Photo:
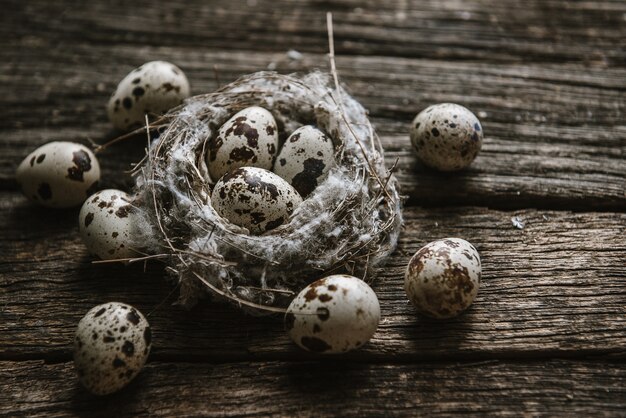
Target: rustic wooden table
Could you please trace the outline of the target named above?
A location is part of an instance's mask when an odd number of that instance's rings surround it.
[[[626,416],[626,49],[626,5],[625,1],[501,0],[386,1],[326,0],[171,1],[167,2],[3,0],[0,25],[0,414],[8,416],[162,416],[231,415],[340,416],[493,414],[500,415]],[[251,318],[228,306],[205,302],[188,312],[171,303],[176,299],[159,266],[92,265],[77,232],[77,210],[53,211],[31,205],[19,192],[13,175],[17,165],[33,148],[52,140],[104,142],[113,135],[103,107],[118,81],[130,70],[148,60],[165,59],[182,66],[197,94],[211,91],[241,75],[269,68],[285,73],[327,67],[326,11],[333,11],[339,77],[369,111],[385,147],[389,166],[399,157],[397,176],[408,199],[404,212],[406,221],[398,248],[375,282],[384,317],[372,341],[362,349],[342,357],[318,357],[302,352],[286,336],[280,318]],[[148,314],[154,333],[154,347],[147,367],[129,387],[115,395],[96,399],[79,386],[73,371],[71,346],[76,323],[92,306],[110,300],[126,301]],[[438,323],[416,315],[403,292],[403,272],[409,256],[428,241],[448,236],[463,237],[478,246],[484,265],[483,285],[473,308],[457,319]],[[420,167],[409,148],[408,126],[413,116],[427,105],[447,101],[463,104],[480,116],[486,136],[482,152],[469,170],[444,176]],[[105,187],[129,187],[129,178],[121,172],[142,156],[143,144],[123,144],[100,155]],[[522,230],[512,225],[514,215],[526,222]]]

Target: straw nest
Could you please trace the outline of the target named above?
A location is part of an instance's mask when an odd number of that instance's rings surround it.
[[[208,294],[233,301],[242,308],[257,311],[281,311],[298,292],[310,282],[326,274],[346,272],[371,281],[373,268],[382,264],[396,245],[402,221],[396,178],[385,168],[382,146],[368,119],[365,109],[339,86],[331,87],[331,78],[327,73],[315,72],[302,76],[260,72],[242,78],[213,93],[192,97],[153,126],[161,132],[150,148],[136,175],[136,201],[139,229],[136,245],[166,260],[169,270],[180,283],[180,302],[193,305],[199,297]],[[220,217],[211,206],[210,197],[214,181],[209,176],[205,161],[205,144],[231,116],[240,110],[254,105],[268,109],[276,119],[281,144],[292,131],[305,124],[314,124],[331,136],[335,146],[337,163],[324,180],[295,211],[289,222],[260,236],[256,236]]]

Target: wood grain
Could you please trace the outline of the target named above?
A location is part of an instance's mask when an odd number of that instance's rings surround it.
[[[156,362],[148,364],[142,373],[122,392],[102,398],[94,397],[78,386],[71,363],[49,365],[39,361],[18,362],[0,362],[0,414],[14,416],[104,416],[312,416],[457,416],[461,415],[540,416],[620,416],[626,408],[626,366],[622,363],[554,360],[546,362],[511,363],[504,362],[412,364],[366,364],[334,361],[297,363],[275,362],[200,364]]]
[[[528,210],[504,212],[478,208],[431,209],[410,207],[405,210],[406,223],[398,250],[379,273],[375,289],[381,302],[383,317],[378,331],[366,348],[352,354],[354,358],[383,360],[389,358],[412,360],[458,358],[467,359],[571,356],[583,353],[626,356],[626,268],[626,215],[614,213],[579,213]],[[135,305],[146,314],[158,308],[150,317],[154,332],[154,359],[195,359],[205,361],[260,359],[310,358],[288,340],[279,317],[257,318],[244,315],[232,307],[205,301],[190,312],[171,304],[176,298],[167,299],[173,287],[165,281],[163,271],[155,264],[144,274],[141,266],[93,265],[77,235],[76,212],[52,212],[30,206],[18,194],[4,193],[0,202],[0,220],[6,227],[0,242],[6,261],[0,264],[0,304],[4,321],[0,322],[0,359],[25,358],[69,359],[75,325],[84,313],[97,304],[117,300]],[[403,288],[404,269],[411,255],[429,241],[448,236],[464,237],[478,247],[483,263],[483,283],[475,304],[464,316],[443,323],[419,317],[407,301]],[[518,216],[527,224],[522,231],[511,224],[511,216]]]
[[[165,2],[4,0],[0,22],[0,416],[193,416],[202,415],[351,416],[480,415],[519,416],[623,416],[626,405],[626,180],[626,83],[626,2],[619,0],[442,1],[311,0],[171,1]],[[176,289],[158,264],[125,266],[92,264],[77,234],[77,210],[52,211],[32,206],[17,192],[14,168],[33,148],[52,140],[104,142],[114,137],[103,108],[118,81],[133,68],[149,60],[166,59],[183,67],[196,94],[208,92],[246,73],[272,68],[282,73],[327,69],[326,11],[333,11],[339,78],[368,110],[385,147],[389,168],[398,160],[396,174],[407,197],[406,222],[398,248],[374,284],[384,315],[375,337],[362,349],[337,359],[315,357],[301,351],[286,337],[280,317],[249,317],[232,307],[206,300],[189,312],[174,304]],[[148,315],[155,334],[151,361],[135,383],[117,395],[97,400],[78,387],[71,362],[71,342],[78,319],[95,304],[115,300],[131,303]],[[403,294],[403,272],[410,255],[426,242],[448,236],[463,237],[477,246],[483,261],[484,279],[475,305],[459,318],[440,323],[417,316]],[[417,112],[436,102],[457,102],[477,113],[487,136],[481,153],[470,169],[455,175],[440,175],[417,163],[408,144],[408,126]],[[103,169],[103,187],[130,187],[130,179],[123,172],[142,157],[146,141],[143,135],[98,155]],[[522,230],[511,225],[514,215],[526,222]],[[285,54],[291,48],[303,54],[296,60]]]
[[[529,207],[600,210],[624,210],[626,206],[626,129],[621,122],[626,102],[623,83],[626,70],[590,70],[578,65],[568,67],[539,64],[528,66],[399,59],[390,60],[376,57],[341,57],[338,62],[341,78],[353,93],[368,109],[382,137],[390,168],[399,157],[398,174],[404,193],[411,198],[411,205],[486,205],[506,209]],[[33,148],[51,140],[85,141],[89,138],[101,143],[115,136],[107,122],[103,106],[119,78],[137,64],[164,55],[187,70],[195,92],[213,91],[217,85],[211,65],[218,65],[220,81],[225,82],[266,67],[273,61],[280,72],[303,71],[326,65],[324,55],[308,55],[294,63],[283,54],[209,53],[168,48],[148,48],[77,46],[71,48],[39,46],[24,50],[16,48],[3,51],[8,74],[0,83],[12,92],[0,98],[0,127],[4,137],[0,159],[0,186],[16,188],[13,177],[16,166]],[[459,102],[474,110],[481,118],[486,135],[483,150],[470,169],[456,175],[444,175],[425,168],[414,157],[408,138],[409,124],[414,115],[429,104],[446,101]],[[146,139],[141,135],[131,144],[124,144],[101,155],[105,186],[130,183],[122,173],[142,157]]]
[[[217,1],[211,2],[168,2],[157,7],[147,0],[135,1],[131,4],[120,0],[108,2],[59,2],[10,0],[4,2],[3,32],[12,37],[33,40],[53,36],[61,41],[81,39],[93,45],[107,44],[144,46],[149,45],[191,47],[198,49],[268,51],[298,49],[304,52],[327,53],[326,11],[333,12],[336,25],[337,52],[342,55],[379,55],[493,62],[580,62],[602,67],[625,64],[626,56],[620,44],[626,34],[623,22],[626,5],[620,1],[599,1],[533,0],[523,3],[480,0],[460,3],[454,0],[409,2],[401,0],[392,1],[326,0],[300,1],[296,5],[288,0]]]

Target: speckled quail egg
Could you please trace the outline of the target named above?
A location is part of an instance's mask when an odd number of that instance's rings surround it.
[[[461,105],[450,103],[443,103],[430,106],[418,114],[413,121],[410,136],[413,147],[419,159],[427,166],[442,171],[455,171],[468,167],[476,157],[482,146],[483,132],[480,122],[472,112]]]
[[[302,290],[293,300],[287,310],[285,321],[286,328],[292,340],[301,347],[309,351],[321,353],[338,353],[350,351],[363,345],[371,338],[377,329],[380,318],[380,306],[375,293],[366,283],[355,277],[347,275],[332,275],[314,282]]]
[[[418,250],[411,259],[407,267],[405,275],[405,290],[410,300],[420,313],[435,318],[450,318],[458,315],[472,304],[478,292],[481,279],[481,263],[479,255],[475,247],[465,240],[457,238],[444,238],[430,243]]]
[[[97,395],[105,395],[118,391],[129,383],[140,371],[147,359],[150,351],[152,338],[151,329],[146,319],[138,310],[127,304],[116,302],[110,302],[93,307],[80,321],[77,328],[74,341],[74,363],[81,383],[91,392]]]
[[[215,181],[231,170],[246,166],[263,168],[271,171],[278,144],[278,132],[276,122],[271,113],[265,109],[254,105],[240,111],[223,124],[215,136],[211,137],[207,144],[207,164],[211,178]]]
[[[324,132],[313,126],[305,125],[293,132],[286,141],[276,159],[273,171],[288,182],[304,197],[309,195],[323,179],[325,175],[335,162],[333,142]]]
[[[44,206],[58,208],[65,208],[79,205],[96,189],[100,178],[100,166],[95,156],[91,150],[81,144],[69,142],[51,142],[38,148],[30,154],[21,162],[16,171],[16,179],[27,198]]]
[[[294,188],[277,175],[267,170],[256,167],[241,167],[226,174],[216,183],[211,198],[212,206],[218,214],[232,223],[246,228],[253,234],[258,235],[275,228],[286,222],[294,211],[302,202],[302,198]]]
[[[190,88],[188,80],[182,70],[173,64],[165,61],[152,61],[144,64],[130,72],[119,84],[108,102],[107,109],[108,117],[116,129],[127,130],[145,125],[145,114],[159,115],[180,104],[190,95]]]
[[[123,191],[112,189],[105,189],[88,198],[81,208],[79,215],[79,230],[83,241],[91,253],[104,260],[136,257],[137,253],[132,250],[131,240],[133,236],[133,229],[135,225],[133,207],[130,203],[131,197]]]

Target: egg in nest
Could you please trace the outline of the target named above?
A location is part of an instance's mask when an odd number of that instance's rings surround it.
[[[326,174],[335,163],[333,142],[322,130],[310,125],[305,125],[296,130],[287,138],[276,159],[273,171],[288,182],[304,197],[308,196],[324,178]]]
[[[302,198],[294,188],[283,179],[274,173],[258,167],[242,167],[226,173],[216,184],[211,196],[211,203],[215,211],[222,217],[234,224],[248,229],[253,235],[258,235],[273,229],[287,222],[294,211],[302,202]]]
[[[216,135],[211,136],[207,143],[206,160],[210,177],[215,181],[228,172],[241,167],[256,167],[271,170],[278,145],[278,130],[275,119],[269,111],[259,106],[252,106],[242,110],[233,116],[221,126]]]

